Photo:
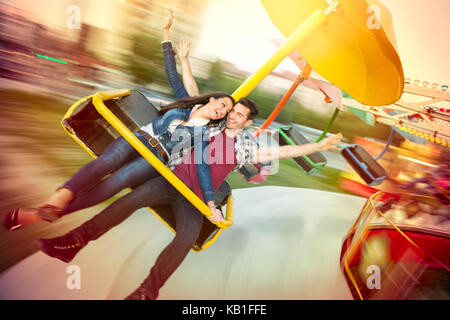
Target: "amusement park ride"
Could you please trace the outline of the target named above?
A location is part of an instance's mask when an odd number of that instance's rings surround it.
[[[373,126],[376,122],[390,126],[408,139],[421,139],[445,148],[450,146],[450,116],[448,103],[450,99],[446,86],[433,84],[430,89],[424,81],[420,87],[417,82],[405,81],[401,62],[396,47],[390,12],[376,0],[311,0],[305,1],[283,0],[260,0],[263,6],[274,24],[286,38],[272,56],[233,93],[234,100],[247,96],[287,55],[300,67],[300,73],[286,94],[265,122],[255,133],[255,137],[265,130],[276,117],[297,87],[301,84],[323,92],[325,101],[335,103],[336,109],[319,140],[323,138],[338,114],[345,107],[356,113],[362,119]],[[401,208],[394,204],[384,213],[379,210],[380,205],[389,197],[382,192],[378,192],[369,199],[360,216],[344,241],[341,257],[342,270],[356,299],[375,298],[407,298],[413,284],[421,281],[421,276],[426,275],[428,280],[433,277],[432,269],[448,279],[448,254],[450,247],[450,225],[424,225],[407,217],[393,219],[389,210],[401,212]],[[158,115],[160,111],[136,90],[113,90],[92,95],[75,103],[66,114],[62,122],[64,129],[94,157],[101,153],[110,142],[121,135],[158,171],[205,216],[211,216],[209,208],[146,148],[132,133]],[[386,177],[386,170],[360,145],[342,145],[342,155],[368,185],[379,185]],[[219,209],[226,204],[226,216],[223,222],[213,223],[205,219],[204,228],[193,250],[200,251],[212,244],[223,230],[231,226],[233,215],[231,189],[225,182],[218,190],[217,201]],[[309,174],[317,173],[326,163],[325,157],[320,153],[294,160]],[[291,127],[278,128],[280,144],[300,144],[309,142],[299,132]],[[382,269],[380,289],[369,291],[365,285],[366,269],[368,265],[378,265]],[[269,170],[264,171],[262,165],[244,167],[241,174],[248,182],[261,183]],[[368,253],[368,240],[384,238],[383,264]],[[153,213],[175,233],[173,215],[169,207],[155,207]],[[380,15],[371,17],[377,23],[368,23],[367,9],[371,6],[378,6]],[[418,102],[407,102],[402,99],[407,95],[413,95],[423,98]],[[310,78],[312,70],[330,82]]]

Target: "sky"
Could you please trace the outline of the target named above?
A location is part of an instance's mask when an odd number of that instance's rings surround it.
[[[403,66],[405,78],[424,80],[448,85],[450,81],[450,38],[449,34],[450,26],[450,0],[379,0],[391,11],[398,46],[399,54]],[[275,38],[282,38],[281,33],[274,27],[259,0],[210,0],[205,16],[204,27],[197,42],[193,48],[192,54],[203,57],[218,57],[231,62],[249,71],[254,71],[267,60],[276,49],[269,40]],[[293,63],[286,61],[278,68],[290,70],[297,73],[297,69]]]
[[[269,39],[284,38],[281,34],[272,24],[259,0],[208,0],[204,21],[204,26],[193,45],[191,55],[201,58],[209,58],[214,59],[218,57],[231,62],[248,71],[254,71],[271,56],[276,49]],[[449,35],[450,25],[450,0],[379,0],[387,7],[391,13],[398,45],[399,55],[402,62],[405,77],[448,85],[450,81],[450,39]],[[114,4],[125,1],[119,0],[112,2],[105,0],[39,0],[35,2],[28,0],[8,0],[26,9],[43,21],[47,21],[64,26],[67,16],[66,9],[69,4],[76,3],[89,9],[82,12],[82,18],[90,23],[99,24],[103,27],[111,27],[115,19],[107,19],[115,9]],[[297,74],[298,68],[287,58],[278,69],[287,69]],[[176,17],[184,13],[175,11],[175,24]],[[108,2],[109,6],[103,6],[104,2]]]

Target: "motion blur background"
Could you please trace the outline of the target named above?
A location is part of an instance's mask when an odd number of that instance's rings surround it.
[[[64,181],[91,158],[61,128],[60,121],[71,104],[97,91],[124,88],[137,88],[150,97],[162,101],[172,99],[171,92],[164,72],[161,46],[162,28],[166,24],[169,8],[175,11],[175,18],[170,37],[175,41],[186,39],[192,42],[190,59],[200,92],[217,91],[233,92],[276,48],[269,40],[282,37],[272,24],[258,1],[184,0],[84,0],[7,0],[0,3],[0,212],[12,207],[32,206],[42,201]],[[445,0],[432,0],[426,5],[418,1],[382,1],[391,9],[401,57],[407,77],[445,83],[450,73],[448,54],[448,40],[449,21],[446,16],[450,10],[450,3]],[[38,236],[52,236],[66,231],[98,212],[102,204],[81,216],[75,215],[51,225],[35,225],[16,234],[0,230],[0,273],[34,251],[32,240]],[[320,130],[325,126],[335,106],[324,101],[322,95],[306,88],[299,88],[276,120],[282,123],[294,123]],[[342,171],[349,170],[344,164],[327,167],[320,176],[308,177],[298,169],[293,161],[285,160],[281,162],[279,174],[271,177],[263,184],[310,188],[345,193],[338,183]],[[286,60],[248,96],[258,103],[261,118],[268,116],[290,85],[289,77],[296,72],[296,67]],[[343,133],[347,142],[365,138],[376,143],[386,141],[390,131],[389,127],[383,125],[369,126],[347,110],[340,114],[330,131]],[[397,135],[392,145],[420,153],[421,161],[435,166],[449,155],[447,151],[434,145],[413,145]],[[423,165],[420,170],[413,164],[387,163],[390,173],[408,165],[410,172],[427,170]],[[246,188],[254,186],[246,183],[235,173],[228,178],[233,188]]]

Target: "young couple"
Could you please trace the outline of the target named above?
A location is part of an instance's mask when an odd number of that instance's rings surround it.
[[[223,93],[198,96],[198,91],[188,63],[189,43],[182,41],[178,49],[178,53],[182,67],[183,85],[178,77],[173,48],[168,36],[173,17],[171,13],[168,24],[164,28],[163,52],[166,71],[177,101],[164,108],[162,116],[155,119],[135,134],[149,149],[172,169],[174,174],[211,208],[213,214],[209,219],[214,222],[223,221],[223,216],[214,203],[214,193],[230,172],[239,169],[243,164],[300,156],[327,150],[342,139],[342,134],[335,135],[316,143],[297,146],[285,146],[277,148],[258,148],[257,143],[245,128],[252,124],[252,120],[258,113],[257,107],[251,100],[243,98],[235,103],[232,97]],[[160,289],[188,254],[199,235],[205,217],[123,139],[119,137],[97,158],[83,167],[39,208],[32,208],[11,210],[5,217],[4,224],[10,231],[39,221],[52,221],[64,215],[101,202],[128,186],[132,186],[133,190],[110,205],[99,214],[63,236],[51,239],[38,239],[34,242],[38,248],[49,256],[68,262],[90,241],[94,240],[129,217],[136,209],[159,204],[168,204],[172,206],[176,222],[174,239],[159,255],[147,278],[125,299],[156,299]],[[175,136],[190,137],[192,148],[177,148]],[[210,137],[208,141],[195,139],[198,135]],[[89,192],[80,193],[87,188],[92,188],[93,181],[99,181]]]

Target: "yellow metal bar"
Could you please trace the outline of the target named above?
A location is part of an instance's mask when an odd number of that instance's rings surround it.
[[[204,215],[207,217],[212,216],[212,212],[205,203],[201,200],[169,169],[138,139],[134,135],[104,104],[102,98],[112,99],[112,98],[116,97],[108,92],[105,94],[100,92],[93,96],[92,102],[99,114],[103,116],[141,155],[171,184],[190,202]],[[232,225],[232,220],[227,216],[223,222],[213,223],[222,229],[226,229]],[[126,95],[124,92],[120,91],[116,94]]]
[[[233,97],[236,101],[243,97],[247,96],[279,63],[293,51],[298,44],[302,41],[321,24],[324,22],[326,15],[321,9],[316,9],[288,38],[284,44],[274,53],[272,57],[268,60],[254,73],[232,94]]]
[[[232,196],[230,194],[227,199],[227,206],[226,217],[232,221],[233,221],[234,204],[234,200]]]
[[[356,235],[356,227],[358,223],[363,217],[368,206],[373,205],[374,198],[378,198],[381,193],[380,191],[373,194],[366,202],[358,218],[355,222],[351,229],[346,238],[348,239],[353,232],[353,237],[352,241],[348,247],[346,252],[344,255],[344,268],[358,295],[361,300],[364,300],[355,278],[352,273],[348,264],[349,257],[353,257],[357,250],[358,246],[360,246],[367,236],[368,222],[370,222],[371,218],[374,214],[372,210],[369,213],[366,219],[366,222],[361,227],[362,229],[359,234],[359,238],[355,239]]]
[[[62,120],[61,124],[65,132],[70,136],[87,152],[94,158],[97,158],[97,156],[79,139],[74,133],[69,131],[66,127]],[[95,95],[91,95],[80,100],[73,104],[64,115],[63,120],[67,119],[80,104],[93,97]]]
[[[345,270],[355,289],[360,299],[360,300],[364,300],[364,299],[361,293],[357,283],[348,265],[347,256],[344,258],[344,262]]]
[[[130,90],[126,89],[117,89],[115,90],[111,90],[100,92],[98,94],[103,101],[108,100],[115,98],[121,97],[122,96],[126,96],[130,94]]]
[[[65,126],[63,122],[62,121],[62,126],[66,133],[71,137],[87,152],[94,158],[98,158],[97,157],[94,152],[93,152],[74,134],[68,130]],[[64,116],[63,119],[64,120],[71,116],[76,107],[77,107],[83,102],[93,97],[95,95],[91,95],[80,100],[71,106]],[[176,231],[163,219],[152,209],[152,208],[148,207],[146,208],[158,219],[170,230],[174,233],[176,233]],[[128,188],[129,191],[132,191],[132,188]],[[200,250],[194,250],[197,251],[202,251]]]

